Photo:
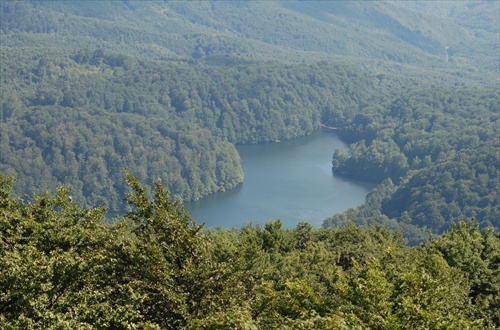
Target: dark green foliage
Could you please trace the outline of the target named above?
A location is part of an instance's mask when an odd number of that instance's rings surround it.
[[[53,189],[60,183],[72,188],[75,200],[90,206],[104,204],[113,211],[122,211],[124,206],[118,197],[125,190],[121,172],[124,167],[130,168],[141,180],[149,185],[157,178],[161,178],[175,197],[187,200],[196,200],[211,193],[235,187],[243,178],[239,157],[232,143],[257,143],[288,139],[309,134],[320,126],[321,110],[326,103],[340,97],[344,85],[351,85],[354,78],[358,83],[352,97],[344,97],[343,107],[355,108],[357,101],[371,85],[371,79],[363,75],[350,73],[352,80],[345,79],[347,68],[324,63],[307,67],[263,64],[246,67],[223,68],[174,62],[169,63],[147,62],[125,57],[115,66],[117,55],[110,55],[100,49],[93,51],[79,50],[71,59],[57,55],[28,58],[12,48],[2,67],[5,71],[4,82],[10,87],[1,95],[5,110],[2,122],[1,164],[4,172],[15,174],[18,180],[14,189],[19,195]],[[335,86],[340,92],[329,92]],[[344,113],[341,118],[349,118],[350,114]]]
[[[205,234],[178,202],[171,200],[161,182],[156,182],[152,200],[136,178],[127,173],[127,181],[132,189],[127,198],[133,210],[111,226],[102,224],[104,209],[81,209],[72,201],[67,190],[59,189],[55,195],[35,196],[33,201],[25,202],[11,197],[12,178],[2,176],[0,190],[0,325],[1,329],[76,328],[210,329],[263,329],[289,327],[310,329],[365,328],[487,329],[499,326],[498,311],[500,237],[491,228],[480,232],[476,221],[458,224],[448,233],[421,247],[406,247],[401,235],[378,226],[366,230],[351,223],[343,227],[316,230],[302,223],[295,229],[282,229],[279,219],[263,226],[248,226],[238,230],[212,229]]]
[[[103,268],[106,267],[105,249],[112,235],[101,222],[105,209],[80,209],[71,201],[67,190],[60,188],[54,198],[48,195],[36,196],[32,202],[25,203],[10,197],[9,179],[2,175],[0,179],[1,185],[1,215],[0,219],[1,247],[0,251],[1,273],[0,323],[2,328],[7,329],[64,327],[62,328],[90,328],[94,319],[96,325],[105,324],[115,317],[123,317],[127,313],[134,315],[135,311],[128,311],[122,306],[114,310],[111,302],[106,300],[106,290],[99,290]],[[75,314],[82,314],[76,319]]]
[[[474,311],[476,318],[484,318],[490,322],[492,326],[500,324],[500,278],[500,261],[499,246],[500,242],[499,235],[489,228],[480,231],[478,223],[474,218],[469,224],[462,222],[453,225],[451,231],[438,238],[433,238],[429,244],[429,250],[440,252],[449,265],[461,270],[470,283],[470,287],[469,296],[477,307]]]
[[[479,76],[473,71],[480,71],[482,76],[489,71],[498,72],[497,58],[498,54],[498,3],[486,1],[479,4],[467,1],[424,5],[407,1],[399,3],[301,1],[292,3],[286,2],[233,3],[229,2],[167,2],[153,1],[132,3],[124,1],[102,1],[98,4],[87,2],[3,1],[1,5],[3,40],[8,45],[25,46],[30,43],[45,47],[78,48],[107,48],[116,52],[157,59],[187,58],[212,62],[230,63],[234,61],[247,63],[260,59],[278,59],[290,61],[314,61],[333,58],[357,63],[380,62],[386,64],[405,63],[420,67],[427,66],[449,75]]]
[[[337,151],[332,155],[333,172],[353,178],[382,182],[378,188],[368,196],[365,204],[358,209],[349,211],[344,215],[337,215],[325,220],[325,226],[343,224],[347,218],[361,225],[381,223],[390,228],[403,231],[413,245],[426,236],[425,231],[440,233],[451,228],[451,224],[456,221],[475,217],[482,227],[492,226],[498,229],[500,212],[498,201],[499,176],[498,159],[499,114],[498,91],[487,88],[468,88],[450,89],[436,88],[406,95],[398,98],[384,109],[373,107],[364,107],[341,134],[353,141],[349,158]]]
[[[393,229],[402,229],[412,242],[420,240],[426,228],[438,233],[450,227],[450,221],[475,216],[481,224],[497,226],[498,204],[492,185],[498,174],[466,158],[462,167],[472,164],[476,173],[456,184],[456,171],[435,163],[463,161],[455,158],[458,150],[482,150],[493,156],[497,147],[487,144],[498,136],[498,93],[476,83],[498,85],[498,4],[494,2],[425,3],[327,2],[310,1],[293,3],[251,2],[88,2],[4,1],[0,4],[2,43],[0,166],[4,172],[15,174],[17,180],[14,190],[19,196],[57,189],[60,184],[72,189],[75,200],[86,206],[104,205],[114,212],[125,211],[120,198],[126,188],[120,172],[128,167],[149,187],[159,177],[174,197],[192,201],[212,193],[233,188],[243,180],[240,161],[233,144],[270,142],[304,136],[323,125],[336,127],[344,140],[353,143],[349,155],[337,152],[333,160],[334,173],[379,183],[388,178],[397,186],[389,192],[384,185],[360,208],[327,223],[340,225],[351,219],[362,225],[381,223]],[[444,177],[428,172],[446,170]]]
[[[237,329],[476,329],[500,327],[498,165],[498,2],[467,3],[361,2],[124,2],[1,1],[1,29],[0,164],[4,173],[15,174],[16,180],[0,175],[0,329],[126,329]],[[349,153],[335,151],[332,161],[334,173],[379,183],[362,206],[327,219],[320,230],[302,222],[294,229],[283,229],[279,220],[232,230],[213,228],[204,233],[177,200],[197,199],[214,192],[233,188],[244,179],[235,143],[261,143],[304,136],[323,125],[337,128],[341,137],[352,145]],[[105,207],[120,212],[127,182],[132,188],[127,215],[116,217],[113,225],[104,225]],[[428,231],[440,234],[421,247],[405,247],[424,241]],[[136,175],[122,180],[123,167]],[[470,224],[455,221],[475,217]]]
[[[500,217],[498,201],[498,181],[499,177],[498,158],[498,146],[491,143],[485,143],[484,145],[458,153],[450,159],[435,164],[419,171],[406,183],[400,186],[388,200],[382,204],[382,212],[391,217],[402,219],[402,214],[412,219],[410,223],[422,227],[434,228],[438,233],[450,228],[450,223],[454,220],[474,217],[484,226],[498,226],[498,221]]]

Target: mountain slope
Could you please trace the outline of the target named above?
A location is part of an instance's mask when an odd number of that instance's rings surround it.
[[[2,42],[6,45],[34,45],[70,48],[103,47],[121,52],[126,51],[152,58],[186,57],[200,58],[223,54],[263,59],[276,58],[294,61],[329,59],[341,59],[353,61],[383,61],[444,68],[453,68],[461,70],[498,71],[498,6],[498,2],[449,2],[445,5],[414,2],[299,1],[293,2],[135,2],[131,1],[95,2],[7,2],[2,3],[2,28],[4,35]],[[49,38],[33,39],[33,33],[58,35],[57,43]]]
[[[347,168],[379,183],[390,177],[397,185],[436,160],[454,163],[453,153],[478,146],[475,141],[491,140],[495,130],[483,128],[495,126],[498,110],[498,95],[490,92],[499,88],[498,45],[498,2],[443,2],[307,1],[285,2],[222,1],[184,2],[125,1],[4,1],[0,3],[1,27],[1,169],[18,177],[17,194],[22,195],[53,189],[60,184],[73,187],[75,200],[86,207],[104,203],[113,210],[121,211],[119,196],[124,188],[122,168],[127,167],[146,185],[161,177],[175,198],[196,199],[213,192],[233,187],[244,178],[234,143],[261,143],[294,138],[308,134],[322,125],[340,127],[344,139],[354,142],[350,160],[346,162],[347,154],[338,154],[338,164],[356,164]],[[379,201],[365,215],[382,209],[385,216],[402,218],[412,209],[394,209],[390,201]],[[457,120],[479,112],[484,113],[470,125]],[[480,210],[489,205],[489,189],[476,204]],[[406,189],[422,188],[413,183],[402,187],[397,196],[408,196]],[[491,106],[481,106],[483,95],[492,95]],[[489,171],[485,182],[495,182],[498,172]],[[464,114],[452,104],[470,103]],[[446,219],[435,231],[450,228]],[[424,97],[404,99],[422,90]],[[436,90],[442,91],[438,101],[432,93]],[[454,210],[454,216],[473,215]],[[432,175],[425,172],[419,184]],[[498,146],[489,144],[493,155]],[[464,210],[471,205],[458,205]],[[369,217],[362,215],[361,224]],[[443,107],[435,106],[440,99]]]

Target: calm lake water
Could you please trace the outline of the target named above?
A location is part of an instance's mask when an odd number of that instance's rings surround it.
[[[320,227],[325,218],[363,203],[366,196],[373,186],[340,178],[332,175],[331,166],[331,157],[336,148],[348,148],[330,131],[319,131],[310,136],[280,143],[241,146],[237,147],[241,157],[245,177],[243,183],[233,190],[214,194],[195,202],[186,203],[186,207],[197,223],[205,223],[205,227],[220,226],[228,228],[239,228],[247,223],[262,224],[272,219],[280,219],[286,228],[294,228],[299,221],[310,222],[315,228]]]

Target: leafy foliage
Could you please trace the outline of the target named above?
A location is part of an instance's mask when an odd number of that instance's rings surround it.
[[[185,329],[267,329],[271,328],[348,329],[474,329],[499,327],[500,253],[498,190],[498,3],[332,2],[90,2],[2,1],[0,7],[2,41],[0,147],[2,171],[18,178],[14,187],[12,178],[0,175],[0,329],[83,329],[88,328]],[[280,220],[231,230],[216,228],[203,231],[177,201],[194,199],[238,185],[244,177],[234,144],[270,142],[307,135],[322,125],[337,127],[342,138],[352,144],[349,153],[335,151],[332,164],[337,174],[379,183],[364,205],[326,220],[325,228],[315,229],[303,222],[293,229],[283,229]],[[125,209],[119,200],[127,189],[126,181],[133,191],[128,194],[129,213],[116,217],[114,225],[104,225],[105,207],[115,212]],[[428,230],[436,233],[426,245],[408,247],[424,240]],[[138,175],[121,179],[123,167]]]
[[[358,224],[383,223],[394,229],[399,228],[415,243],[424,237],[422,229],[437,233],[450,229],[453,222],[474,217],[484,227],[492,226],[499,229],[498,181],[500,172],[498,168],[499,96],[498,92],[485,88],[437,89],[415,92],[396,99],[387,108],[371,107],[362,110],[342,133],[347,139],[352,140],[350,157],[337,150],[332,156],[333,172],[353,178],[362,178],[382,183],[367,199],[366,204],[357,210],[348,211],[347,216]],[[346,215],[338,215],[326,220],[324,225],[334,225],[343,222]]]
[[[500,236],[491,229],[480,231],[477,222],[459,223],[443,236],[433,238],[428,245],[407,248],[401,234],[375,226],[366,230],[351,223],[340,228],[314,229],[300,223],[295,229],[282,229],[279,219],[262,226],[248,226],[238,230],[214,229],[204,232],[177,201],[172,201],[160,181],[156,183],[152,200],[136,178],[127,173],[127,181],[133,191],[127,195],[133,210],[111,226],[102,223],[104,209],[81,209],[69,199],[69,192],[61,187],[54,196],[34,196],[34,201],[24,202],[10,196],[12,178],[2,176],[0,194],[0,289],[0,326],[4,329],[57,328],[61,329],[84,328],[210,329],[217,328],[265,329],[272,328],[336,329],[341,328],[434,328],[487,329],[499,326],[498,312]]]
[[[130,168],[142,181],[151,186],[154,179],[161,178],[175,197],[185,200],[196,200],[211,193],[233,188],[243,180],[240,158],[232,143],[258,143],[289,139],[311,133],[320,126],[322,117],[331,118],[331,124],[340,124],[355,114],[356,105],[373,83],[371,78],[342,66],[333,66],[326,63],[304,67],[265,63],[248,67],[225,68],[180,62],[165,63],[140,61],[129,57],[120,58],[98,49],[92,52],[81,50],[68,57],[55,54],[50,60],[48,54],[27,59],[16,49],[8,49],[11,58],[5,60],[3,80],[8,87],[2,95],[2,142],[0,146],[2,170],[19,178],[14,191],[21,195],[55,189],[60,183],[72,188],[75,200],[90,206],[104,204],[114,212],[123,211],[124,207],[119,198],[126,187],[120,175],[123,168]],[[352,94],[343,95],[345,88]]]
[[[1,169],[17,178],[14,192],[21,196],[53,191],[60,185],[71,188],[74,199],[85,208],[103,205],[115,213],[123,213],[126,207],[120,199],[127,187],[120,174],[127,167],[149,188],[159,177],[175,199],[196,200],[212,193],[233,188],[244,180],[235,144],[272,142],[306,135],[323,125],[337,127],[343,139],[352,143],[349,155],[338,151],[334,157],[334,171],[340,175],[381,183],[363,207],[327,220],[324,225],[340,225],[351,219],[362,226],[377,223],[403,231],[414,243],[424,238],[427,230],[439,233],[450,228],[451,221],[475,217],[481,225],[498,227],[497,172],[491,162],[499,146],[490,143],[498,136],[498,92],[483,85],[498,87],[498,3],[493,1],[432,3],[410,2],[331,2],[311,1],[287,2],[84,2],[4,1],[0,4],[2,42],[0,139]],[[466,155],[481,149],[479,163]]]
[[[106,47],[115,52],[156,59],[170,59],[187,58],[211,61],[240,61],[245,62],[264,59],[281,59],[289,61],[315,61],[335,58],[346,62],[395,64],[402,63],[418,67],[427,66],[437,69],[447,75],[459,72],[472,77],[474,71],[479,71],[483,76],[489,72],[498,72],[498,4],[494,1],[458,1],[428,4],[412,1],[398,3],[301,1],[295,2],[239,2],[167,2],[153,1],[132,3],[125,1],[107,1],[96,4],[88,1],[68,2],[3,1],[1,6],[3,42],[9,45],[21,46],[32,45],[70,49]]]

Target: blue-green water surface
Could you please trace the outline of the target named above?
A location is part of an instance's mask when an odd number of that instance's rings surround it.
[[[318,131],[312,135],[290,141],[268,144],[238,146],[245,176],[243,183],[233,190],[214,194],[195,202],[187,203],[186,207],[197,223],[205,223],[205,227],[220,226],[228,228],[240,227],[246,224],[263,224],[272,219],[280,219],[285,227],[291,228],[301,221],[309,222],[316,228],[320,226],[325,218],[363,203],[366,196],[373,186],[340,178],[331,174],[331,157],[336,148],[342,148],[347,150],[347,146],[331,131]]]

